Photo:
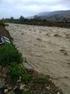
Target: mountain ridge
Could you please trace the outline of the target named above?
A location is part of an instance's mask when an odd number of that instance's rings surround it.
[[[62,11],[58,11],[48,12],[43,12],[36,15],[33,17],[36,18],[37,17],[41,19],[44,19],[52,21],[58,21],[56,20],[60,21],[67,20],[67,22],[70,22],[70,10],[66,10]]]

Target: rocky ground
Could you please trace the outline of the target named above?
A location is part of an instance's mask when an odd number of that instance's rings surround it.
[[[10,39],[11,39],[11,37],[9,33],[4,27],[5,26],[1,26],[0,24],[0,36],[4,36]]]
[[[23,55],[29,63],[30,66],[33,66],[31,67],[41,73],[48,75],[50,75],[51,76],[53,80],[56,85],[57,86],[58,86],[63,90],[64,94],[70,94],[70,29],[61,28],[57,27],[48,27],[38,26],[24,25],[14,24],[10,24],[8,25],[10,26],[6,27],[9,31],[12,37],[13,37],[13,41],[17,48]],[[26,65],[25,65],[26,67],[28,66]]]

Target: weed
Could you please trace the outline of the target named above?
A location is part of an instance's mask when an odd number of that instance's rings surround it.
[[[22,61],[22,56],[21,55],[17,50],[12,44],[5,43],[1,48],[0,46],[0,65],[4,65],[2,66],[7,65],[8,65],[12,63],[21,63]]]

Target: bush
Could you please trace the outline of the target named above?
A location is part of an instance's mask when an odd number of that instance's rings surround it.
[[[9,74],[13,82],[17,82],[15,81],[19,80],[20,76],[21,77],[21,81],[23,81],[25,83],[29,83],[27,82],[31,81],[32,77],[28,72],[27,74],[26,68],[25,70],[24,66],[22,66],[19,64],[12,64],[11,66],[10,64],[9,70]]]
[[[22,74],[22,80],[25,84],[29,83],[32,79],[32,75],[30,74],[26,71],[24,71],[26,72]]]
[[[2,22],[4,21],[0,21],[0,26],[4,26],[6,25]]]
[[[21,63],[22,61],[22,56],[21,55],[14,46],[14,45],[6,43],[4,45],[0,47],[0,65],[4,65],[2,66],[6,65],[10,65],[12,63]]]
[[[22,71],[22,67],[21,69],[20,65],[16,64],[11,64],[9,67],[9,74],[12,80],[12,81],[16,82],[19,78],[20,76],[21,78],[21,76],[24,72],[24,68]]]

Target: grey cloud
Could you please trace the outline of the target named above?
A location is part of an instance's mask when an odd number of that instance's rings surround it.
[[[33,15],[41,12],[48,11],[63,10],[67,10],[68,9],[69,11],[70,7],[70,0],[0,0],[0,18],[3,17],[11,17],[9,16],[19,17],[20,15],[27,16]]]

